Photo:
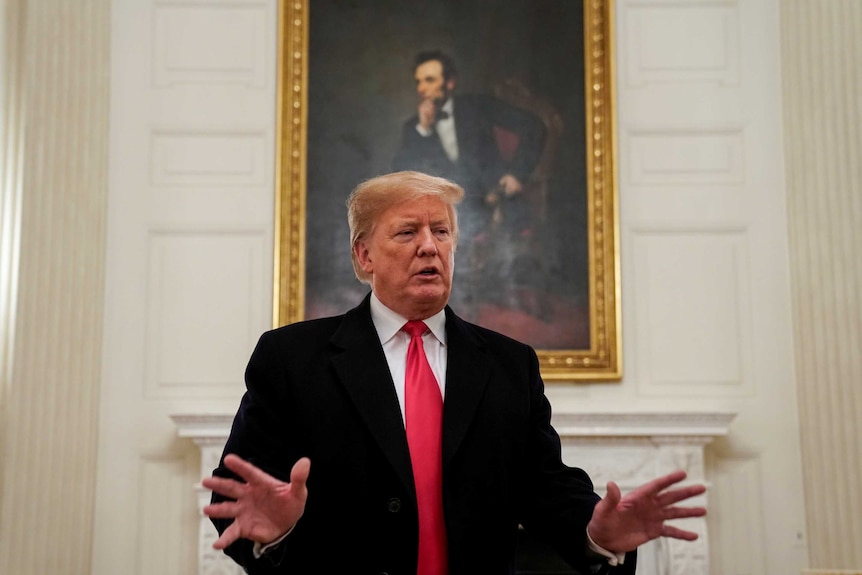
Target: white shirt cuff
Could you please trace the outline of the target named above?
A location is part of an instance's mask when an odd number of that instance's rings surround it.
[[[590,536],[587,529],[587,544],[589,549],[599,555],[606,558],[611,566],[624,565],[625,553],[614,553],[603,548],[595,543]]]
[[[426,128],[419,124],[417,124],[416,127],[417,132],[423,137],[427,137],[431,136],[434,132],[434,130],[432,129]]]
[[[254,542],[253,549],[253,554],[255,559],[259,559],[263,555],[269,550],[273,548],[283,541],[292,531],[294,529],[295,525],[285,533],[277,539],[267,544],[263,544],[258,542]]]

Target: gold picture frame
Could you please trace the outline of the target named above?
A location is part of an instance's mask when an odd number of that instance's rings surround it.
[[[620,278],[616,170],[615,106],[611,0],[583,0],[583,69],[586,197],[584,219],[588,257],[588,290],[589,344],[582,348],[566,349],[537,349],[543,378],[548,381],[601,382],[621,380],[622,375],[621,342]],[[276,149],[277,153],[273,323],[278,326],[306,319],[306,279],[308,222],[309,96],[309,40],[312,16],[311,0],[281,0],[280,5]],[[349,244],[338,247],[349,261]],[[322,5],[315,3],[314,10]]]

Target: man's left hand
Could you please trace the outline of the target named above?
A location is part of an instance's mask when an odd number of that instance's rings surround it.
[[[647,483],[622,497],[618,484],[608,482],[606,497],[596,505],[587,530],[593,541],[602,548],[617,553],[627,552],[657,537],[667,537],[691,541],[696,540],[699,534],[664,524],[668,520],[705,516],[705,507],[681,507],[674,504],[705,493],[706,488],[702,485],[693,485],[672,489],[668,488],[684,480],[686,476],[685,471],[677,471]]]

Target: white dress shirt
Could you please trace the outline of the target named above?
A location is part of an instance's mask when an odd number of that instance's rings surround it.
[[[403,422],[405,413],[404,401],[405,391],[406,358],[411,336],[401,329],[408,320],[387,307],[372,293],[370,298],[371,316],[388,364],[401,410]],[[445,378],[447,362],[445,323],[445,311],[441,311],[423,321],[430,329],[422,336],[425,353],[432,371],[440,387],[441,395],[445,400]]]
[[[457,139],[457,135],[454,118],[454,103],[452,98],[448,98],[440,110],[445,113],[444,118],[438,119],[432,129],[425,129],[421,125],[417,124],[416,128],[419,134],[425,137],[429,137],[436,132],[439,136],[441,143],[448,158],[453,162],[457,162],[459,155],[459,151]]]

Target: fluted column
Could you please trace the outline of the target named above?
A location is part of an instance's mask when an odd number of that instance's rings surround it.
[[[18,158],[20,243],[8,253],[18,252],[17,282],[10,282],[15,294],[4,293],[5,303],[16,301],[13,325],[0,326],[11,354],[4,359],[1,434],[2,440],[0,510],[0,574],[33,575],[48,573],[90,573],[91,529],[95,488],[107,185],[110,0],[4,0],[4,69],[17,71],[4,79],[4,102],[17,102],[17,108],[3,107],[13,132],[4,134],[4,142],[15,147],[3,156]],[[3,200],[16,197],[4,174]],[[3,284],[15,274],[4,271]]]
[[[784,0],[781,4],[783,83],[790,246],[801,433],[811,573],[826,573],[830,569],[862,570],[862,492],[859,481],[862,476],[862,274],[862,74],[862,3],[857,0]]]

